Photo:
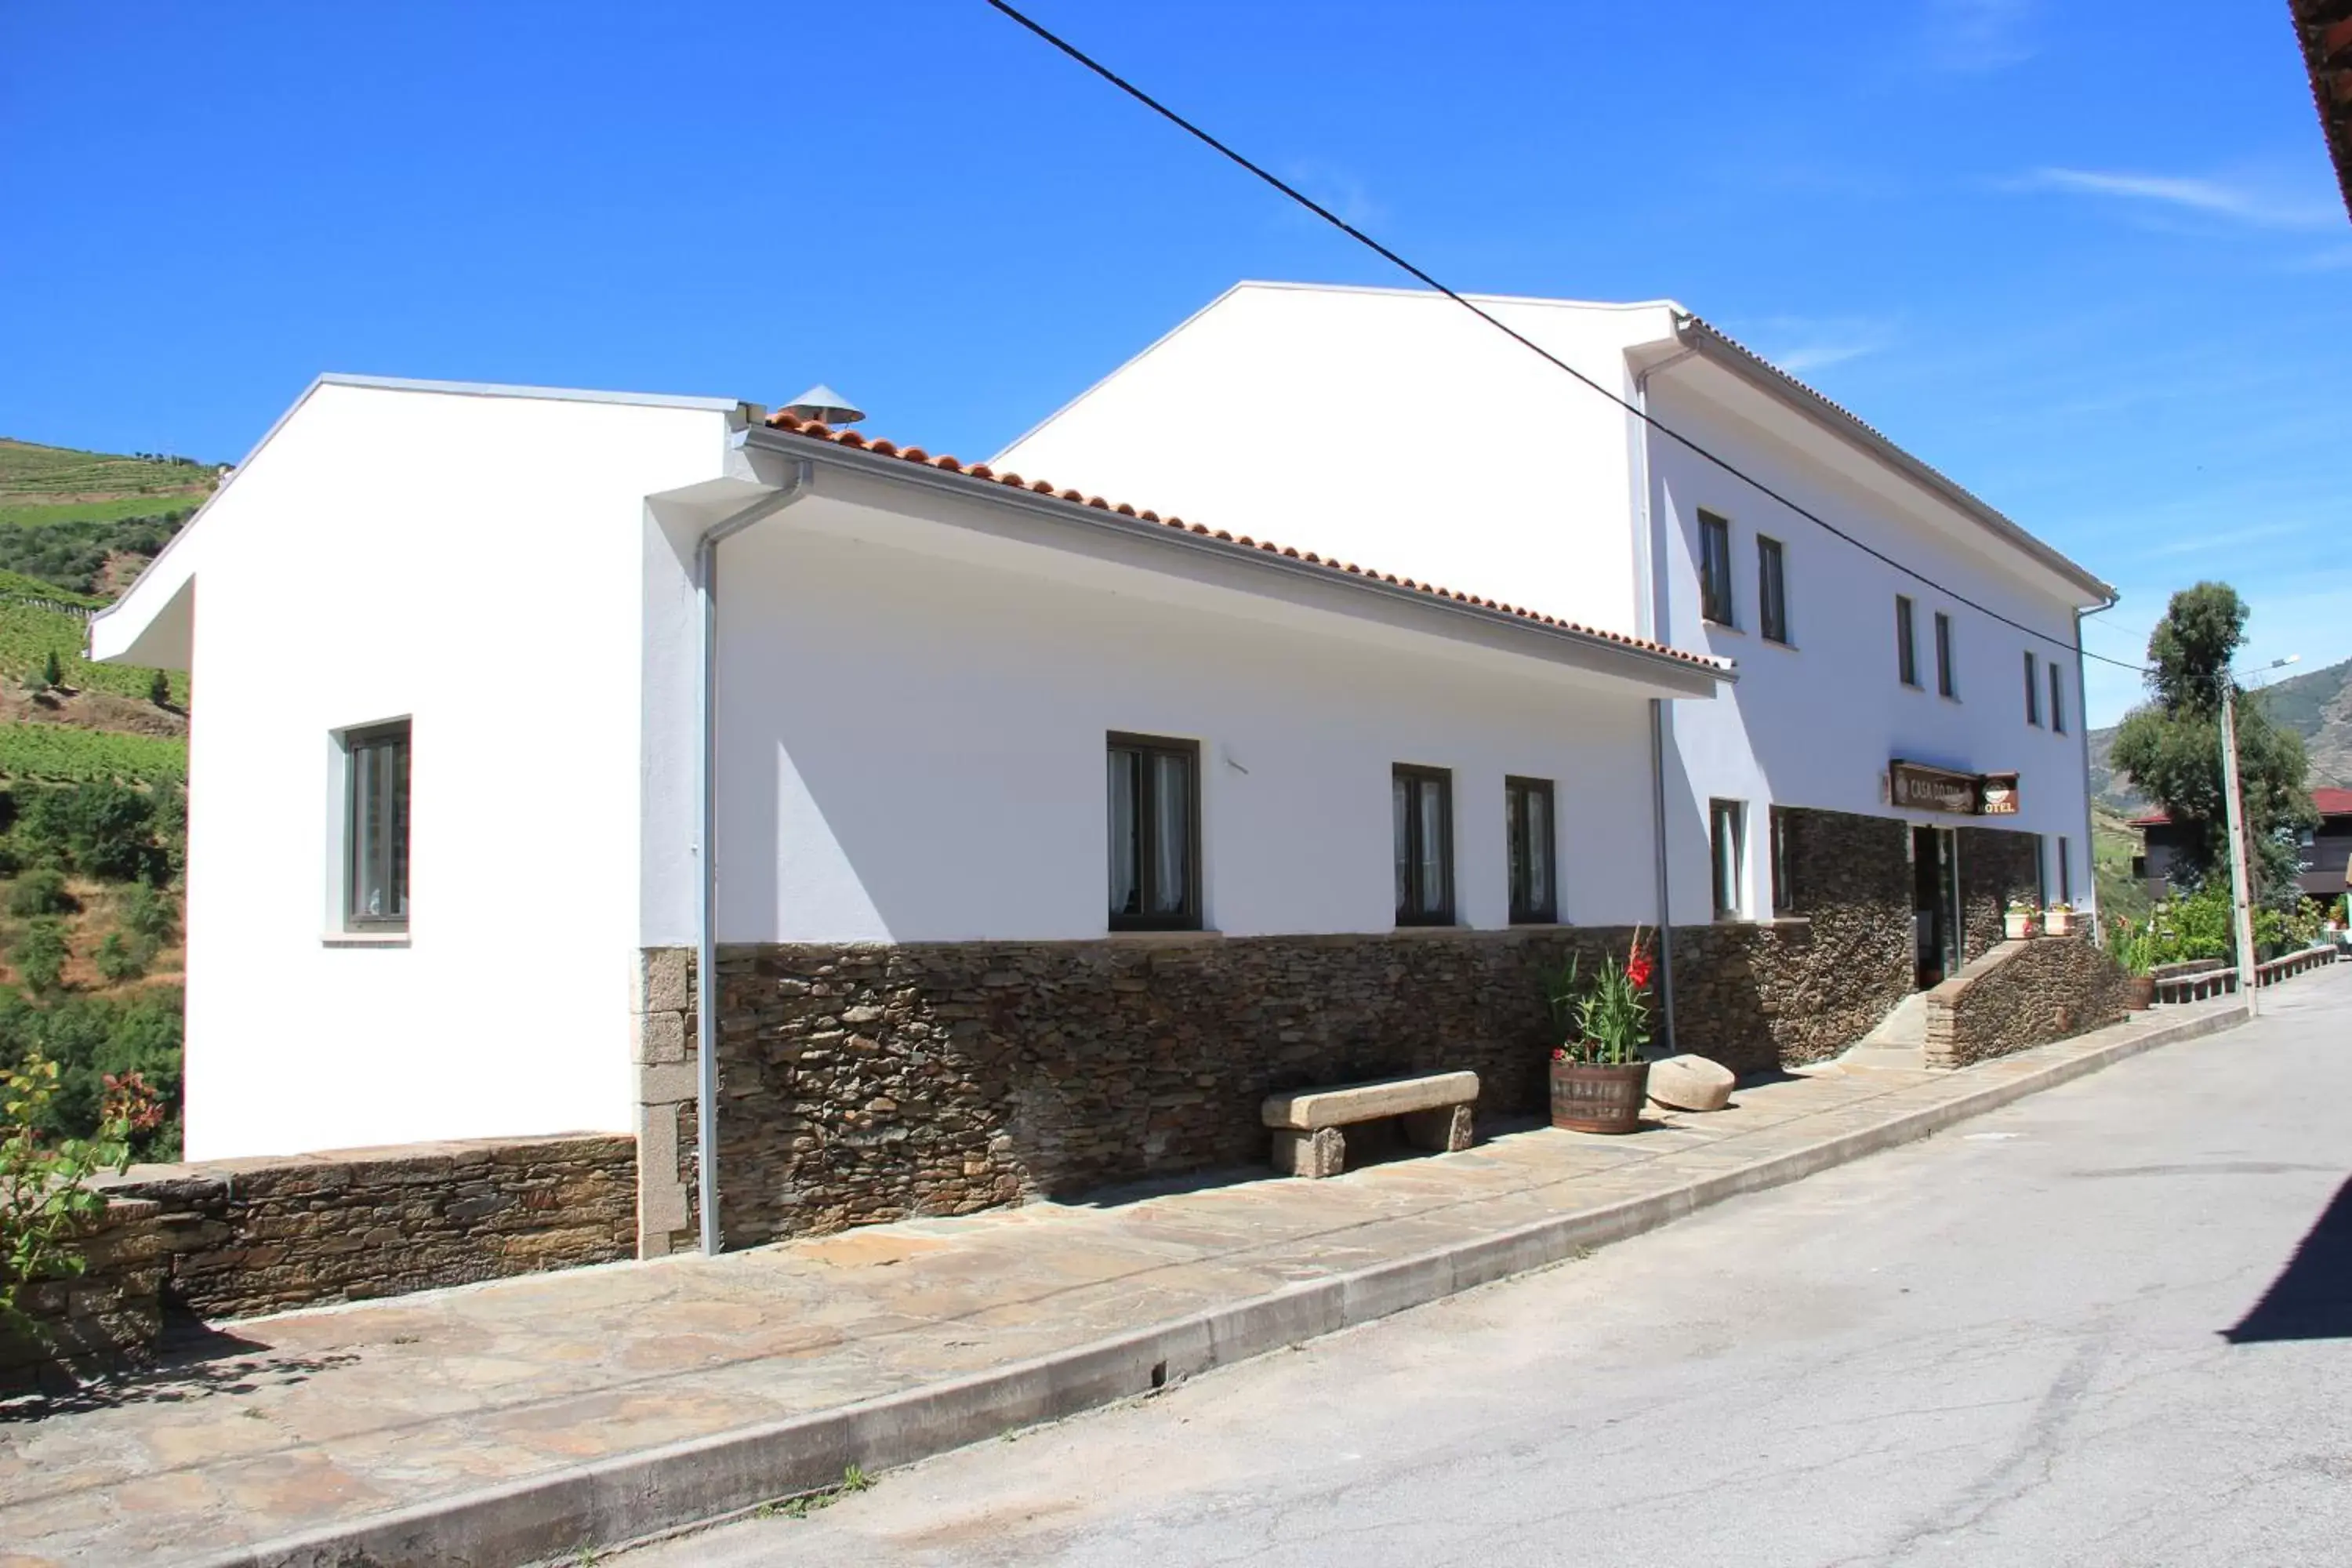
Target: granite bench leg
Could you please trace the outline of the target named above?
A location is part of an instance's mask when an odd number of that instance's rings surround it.
[[[1345,1138],[1339,1128],[1327,1128],[1310,1132],[1289,1130],[1276,1130],[1273,1135],[1272,1165],[1281,1173],[1310,1178],[1323,1178],[1341,1174],[1345,1162]]]
[[[1404,1114],[1400,1118],[1404,1136],[1414,1148],[1431,1152],[1460,1152],[1471,1147],[1474,1136],[1473,1114],[1471,1106],[1464,1104]]]

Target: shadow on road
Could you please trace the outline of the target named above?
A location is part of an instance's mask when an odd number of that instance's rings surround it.
[[[2352,1337],[2352,1180],[2346,1181],[2299,1245],[2286,1267],[2254,1307],[2235,1326],[2221,1332],[2231,1344]]]

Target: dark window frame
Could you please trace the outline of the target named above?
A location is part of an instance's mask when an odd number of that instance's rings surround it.
[[[1960,699],[1958,690],[1952,620],[1948,612],[1935,612],[1934,626],[1937,668],[1937,690],[1941,697],[1957,701]]]
[[[2067,836],[2058,836],[2058,864],[2060,901],[2071,910],[2073,903],[2071,858],[2071,847]]]
[[[1407,841],[1401,847],[1395,843],[1392,820],[1391,879],[1394,872],[1394,859],[1401,848],[1405,859],[1409,882],[1417,884],[1425,857],[1418,791],[1433,788],[1438,792],[1440,842],[1437,858],[1440,883],[1435,908],[1415,908],[1429,901],[1426,888],[1410,886],[1406,901],[1398,905],[1394,922],[1399,926],[1441,927],[1455,925],[1452,772],[1448,769],[1418,764],[1394,763],[1391,770],[1391,806],[1396,782],[1408,784],[1408,808],[1403,818]]]
[[[339,732],[344,767],[342,925],[347,931],[404,932],[409,929],[409,875],[411,865],[413,721],[404,718],[357,727]],[[371,844],[362,820],[362,788],[378,753],[396,754],[396,769],[391,778],[395,791],[384,812],[391,828]],[[361,908],[363,888],[381,887],[393,890],[398,912],[376,913]]]
[[[1746,865],[1748,802],[1716,797],[1709,802],[1709,838],[1711,890],[1714,905],[1714,919],[1719,922],[1745,919],[1743,901]],[[1732,851],[1729,868],[1729,887],[1726,886],[1726,859],[1717,830],[1727,820],[1731,826]]]
[[[1724,516],[1701,508],[1697,514],[1700,546],[1699,578],[1702,619],[1730,629],[1738,629],[1736,608],[1736,585],[1731,559],[1730,521]]]
[[[1787,856],[1787,814],[1777,805],[1769,807],[1770,897],[1772,912],[1776,917],[1792,913],[1795,909],[1794,889],[1791,883]]]
[[[1785,547],[1780,540],[1760,534],[1757,536],[1759,590],[1759,633],[1764,639],[1784,647],[1792,646],[1789,631]]]
[[[1916,689],[1923,689],[1918,675],[1916,626],[1916,603],[1909,595],[1896,595],[1895,599],[1898,652],[1898,676],[1902,685]]]
[[[1193,740],[1112,731],[1106,735],[1106,768],[1111,753],[1123,751],[1137,752],[1135,816],[1138,866],[1135,874],[1137,913],[1106,910],[1108,929],[1114,931],[1197,931],[1202,928],[1202,795],[1199,742]],[[1152,913],[1159,858],[1159,812],[1155,809],[1156,773],[1147,763],[1156,756],[1180,756],[1187,763],[1186,889],[1183,908],[1172,912]],[[1110,869],[1107,845],[1106,891]]]
[[[1506,777],[1507,874],[1509,885],[1509,922],[1515,924],[1558,924],[1558,873],[1559,862],[1555,784],[1550,780],[1512,775]],[[1546,872],[1542,900],[1527,899],[1524,868],[1534,862],[1526,826],[1533,819],[1538,800],[1544,829]],[[1519,800],[1517,811],[1512,808],[1515,795]]]
[[[2026,720],[2030,726],[2039,728],[2042,725],[2041,700],[2041,674],[2037,656],[2031,647],[2022,651],[2026,700]]]
[[[2063,689],[2061,668],[2057,660],[2045,660],[2048,672],[2050,724],[2053,733],[2063,734],[2067,732],[2064,718]]]

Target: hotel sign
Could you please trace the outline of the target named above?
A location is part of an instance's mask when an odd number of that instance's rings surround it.
[[[1895,760],[1889,764],[1889,799],[1895,806],[1955,815],[2007,816],[2019,811],[2018,774],[2012,773],[1977,775]]]

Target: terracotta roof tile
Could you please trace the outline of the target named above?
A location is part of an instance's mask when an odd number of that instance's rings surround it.
[[[766,420],[771,428],[962,475],[981,482],[993,482],[1266,552],[1339,574],[1369,577],[1446,600],[1478,605],[1537,624],[1552,626],[1713,670],[1729,670],[1731,663],[1605,629],[1591,627],[1498,602],[1307,552],[1269,541],[1262,542],[1181,519],[1087,495],[1075,489],[1059,489],[1045,479],[1026,480],[1015,472],[996,473],[985,463],[966,466],[949,455],[933,457],[919,447],[900,447],[886,438],[870,438],[854,430],[838,430],[779,410]]]

